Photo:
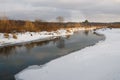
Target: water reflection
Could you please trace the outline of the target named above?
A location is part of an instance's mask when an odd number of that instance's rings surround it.
[[[90,31],[89,30],[85,30],[84,32],[86,36],[88,35]]]
[[[9,46],[1,48],[0,49],[0,80],[14,80],[14,75],[22,70],[27,67],[31,65],[42,65],[56,58],[69,54],[69,53],[74,51],[79,50],[87,46],[89,46],[93,45],[99,41],[105,39],[105,37],[104,35],[89,31],[83,31],[79,32],[78,32],[71,36],[61,37],[57,38],[53,40],[44,41],[40,42],[35,42],[19,45],[13,46]]]
[[[61,49],[65,47],[65,39],[64,41],[65,38],[68,39],[70,38],[70,34],[69,36],[61,37],[59,37],[53,40],[50,40],[38,42],[33,42],[28,44],[28,43],[20,45],[16,45],[15,47],[15,45],[11,46],[7,46],[3,47],[0,48],[0,56],[8,56],[13,53],[17,53],[18,51],[22,51],[23,49],[23,48],[28,51],[32,50],[31,49],[36,47],[39,46],[41,47],[47,45],[52,41],[56,46],[56,47]]]
[[[63,37],[61,37],[59,41],[56,42],[56,47],[60,48],[61,49],[65,47],[65,41]]]
[[[17,53],[18,49],[19,51],[23,49],[21,48],[23,48],[29,51],[30,50],[35,47],[38,46],[43,46],[44,44],[44,46],[48,44],[50,44],[48,43],[52,40],[46,40],[48,41],[36,42],[31,43],[27,44],[19,45],[14,46],[13,44],[13,46],[9,46],[1,47],[0,50],[0,55],[3,56],[7,56],[13,53]],[[59,40],[57,38],[52,41],[54,41]]]

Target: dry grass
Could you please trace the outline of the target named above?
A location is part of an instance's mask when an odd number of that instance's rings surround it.
[[[17,39],[17,35],[16,34],[12,34],[14,39]]]
[[[8,33],[4,33],[4,37],[7,38],[9,38],[9,34]]]

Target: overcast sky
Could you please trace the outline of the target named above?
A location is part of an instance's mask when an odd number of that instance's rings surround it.
[[[28,20],[28,19],[32,20],[37,19],[41,19],[49,21],[54,21],[57,16],[62,16],[64,17],[66,21],[84,21],[86,19],[90,20],[88,21],[101,22],[112,22],[117,21],[115,22],[120,22],[120,0],[0,0],[0,14],[1,16],[5,15],[12,19],[23,19]]]

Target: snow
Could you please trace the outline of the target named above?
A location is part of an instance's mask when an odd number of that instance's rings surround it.
[[[13,38],[13,34],[7,34],[10,36],[7,38],[5,38],[4,33],[0,33],[0,46],[6,46],[15,44],[29,42],[34,41],[38,41],[36,40],[41,41],[43,41],[53,39],[57,37],[69,35],[73,35],[74,32],[82,30],[85,30],[85,28],[70,28],[66,29],[61,29],[56,31],[46,32],[48,31],[38,32],[31,32],[19,33],[15,33],[15,34],[17,37],[17,39],[15,39]],[[94,27],[93,28],[89,28],[87,29],[92,30],[96,28]]]
[[[12,34],[7,34],[10,36],[7,38],[5,38],[3,33],[0,33],[0,46],[5,46],[19,43],[23,43],[33,41],[37,41],[35,40],[41,41],[53,39],[59,36],[73,35],[72,34],[74,33],[71,32],[67,33],[66,30],[61,30],[63,29],[59,30],[55,32],[45,32],[47,31],[39,32],[32,32],[18,33],[14,34],[17,36],[17,39],[14,39]]]
[[[78,51],[75,52],[60,58],[54,60],[44,65],[40,66],[33,66],[29,67],[26,69],[15,75],[16,80],[120,80],[120,44],[120,29],[113,29],[111,30],[101,30],[97,31],[97,32],[105,34],[106,38],[106,40],[98,43],[94,46],[88,47],[82,50]]]

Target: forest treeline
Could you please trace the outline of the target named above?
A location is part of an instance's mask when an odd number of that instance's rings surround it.
[[[70,22],[65,23],[57,22],[46,22],[36,21],[38,20],[34,21],[28,21],[30,20],[25,21],[19,20],[15,20],[1,19],[0,22],[0,32],[5,33],[9,33],[20,32],[24,32],[28,31],[32,32],[45,31],[53,31],[63,28],[68,28],[83,27],[93,27],[91,26],[101,27],[105,26],[112,27],[120,27],[120,24],[118,23],[90,23],[86,22],[88,23],[84,22],[80,23]]]

